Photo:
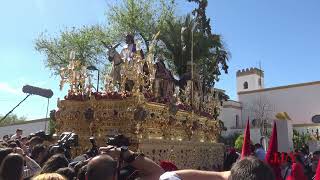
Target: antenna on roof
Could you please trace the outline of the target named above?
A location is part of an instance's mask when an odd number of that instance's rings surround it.
[[[261,70],[259,74],[261,79],[262,74],[262,70],[261,59],[259,62],[259,69]]]

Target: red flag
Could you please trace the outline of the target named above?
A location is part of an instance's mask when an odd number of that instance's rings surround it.
[[[315,180],[320,180],[320,159],[318,162],[316,173]]]
[[[291,175],[286,178],[286,180],[307,180],[307,178],[304,174],[304,170],[302,165],[298,163],[294,163],[293,162],[292,167]]]
[[[266,156],[266,160],[273,170],[276,177],[276,179],[282,179],[281,174],[281,170],[279,164],[280,166],[280,158],[278,155],[278,146],[277,133],[277,129],[276,122],[274,122],[274,123],[271,136],[269,142],[268,150],[267,151]]]
[[[251,154],[250,141],[250,129],[249,116],[248,119],[245,131],[243,143],[242,148],[241,158],[243,158],[250,155]]]

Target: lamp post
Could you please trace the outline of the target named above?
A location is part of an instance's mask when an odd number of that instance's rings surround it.
[[[87,69],[88,70],[95,71],[99,72],[98,73],[97,85],[96,92],[100,91],[99,90],[99,73],[100,75],[99,71],[95,66],[91,65],[92,66],[88,66]]]

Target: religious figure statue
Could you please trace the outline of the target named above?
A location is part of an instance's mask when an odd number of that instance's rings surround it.
[[[120,54],[123,60],[126,61],[130,62],[136,54],[140,55],[141,59],[144,59],[144,55],[142,49],[137,49],[137,45],[134,40],[134,36],[132,34],[128,34],[125,39],[126,47],[122,50]]]
[[[81,66],[81,62],[76,60],[71,60],[68,66],[60,69],[60,75],[61,79],[60,84],[60,89],[62,90],[64,83],[68,82],[69,84],[70,82],[70,93],[73,94],[80,94],[85,93],[86,89],[85,85],[87,76],[86,73],[86,68],[83,66]]]
[[[110,75],[112,78],[113,83],[116,84],[121,82],[121,66],[123,62],[123,61],[120,55],[116,50],[116,48],[121,44],[118,44],[114,46],[110,46],[108,45],[104,42],[102,42],[104,45],[108,50],[108,58],[111,63],[112,61],[112,69]]]

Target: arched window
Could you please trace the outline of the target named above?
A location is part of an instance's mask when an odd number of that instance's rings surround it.
[[[248,89],[248,82],[244,82],[243,87],[244,89]]]
[[[239,126],[239,116],[237,115],[235,116],[236,128],[240,127]]]

